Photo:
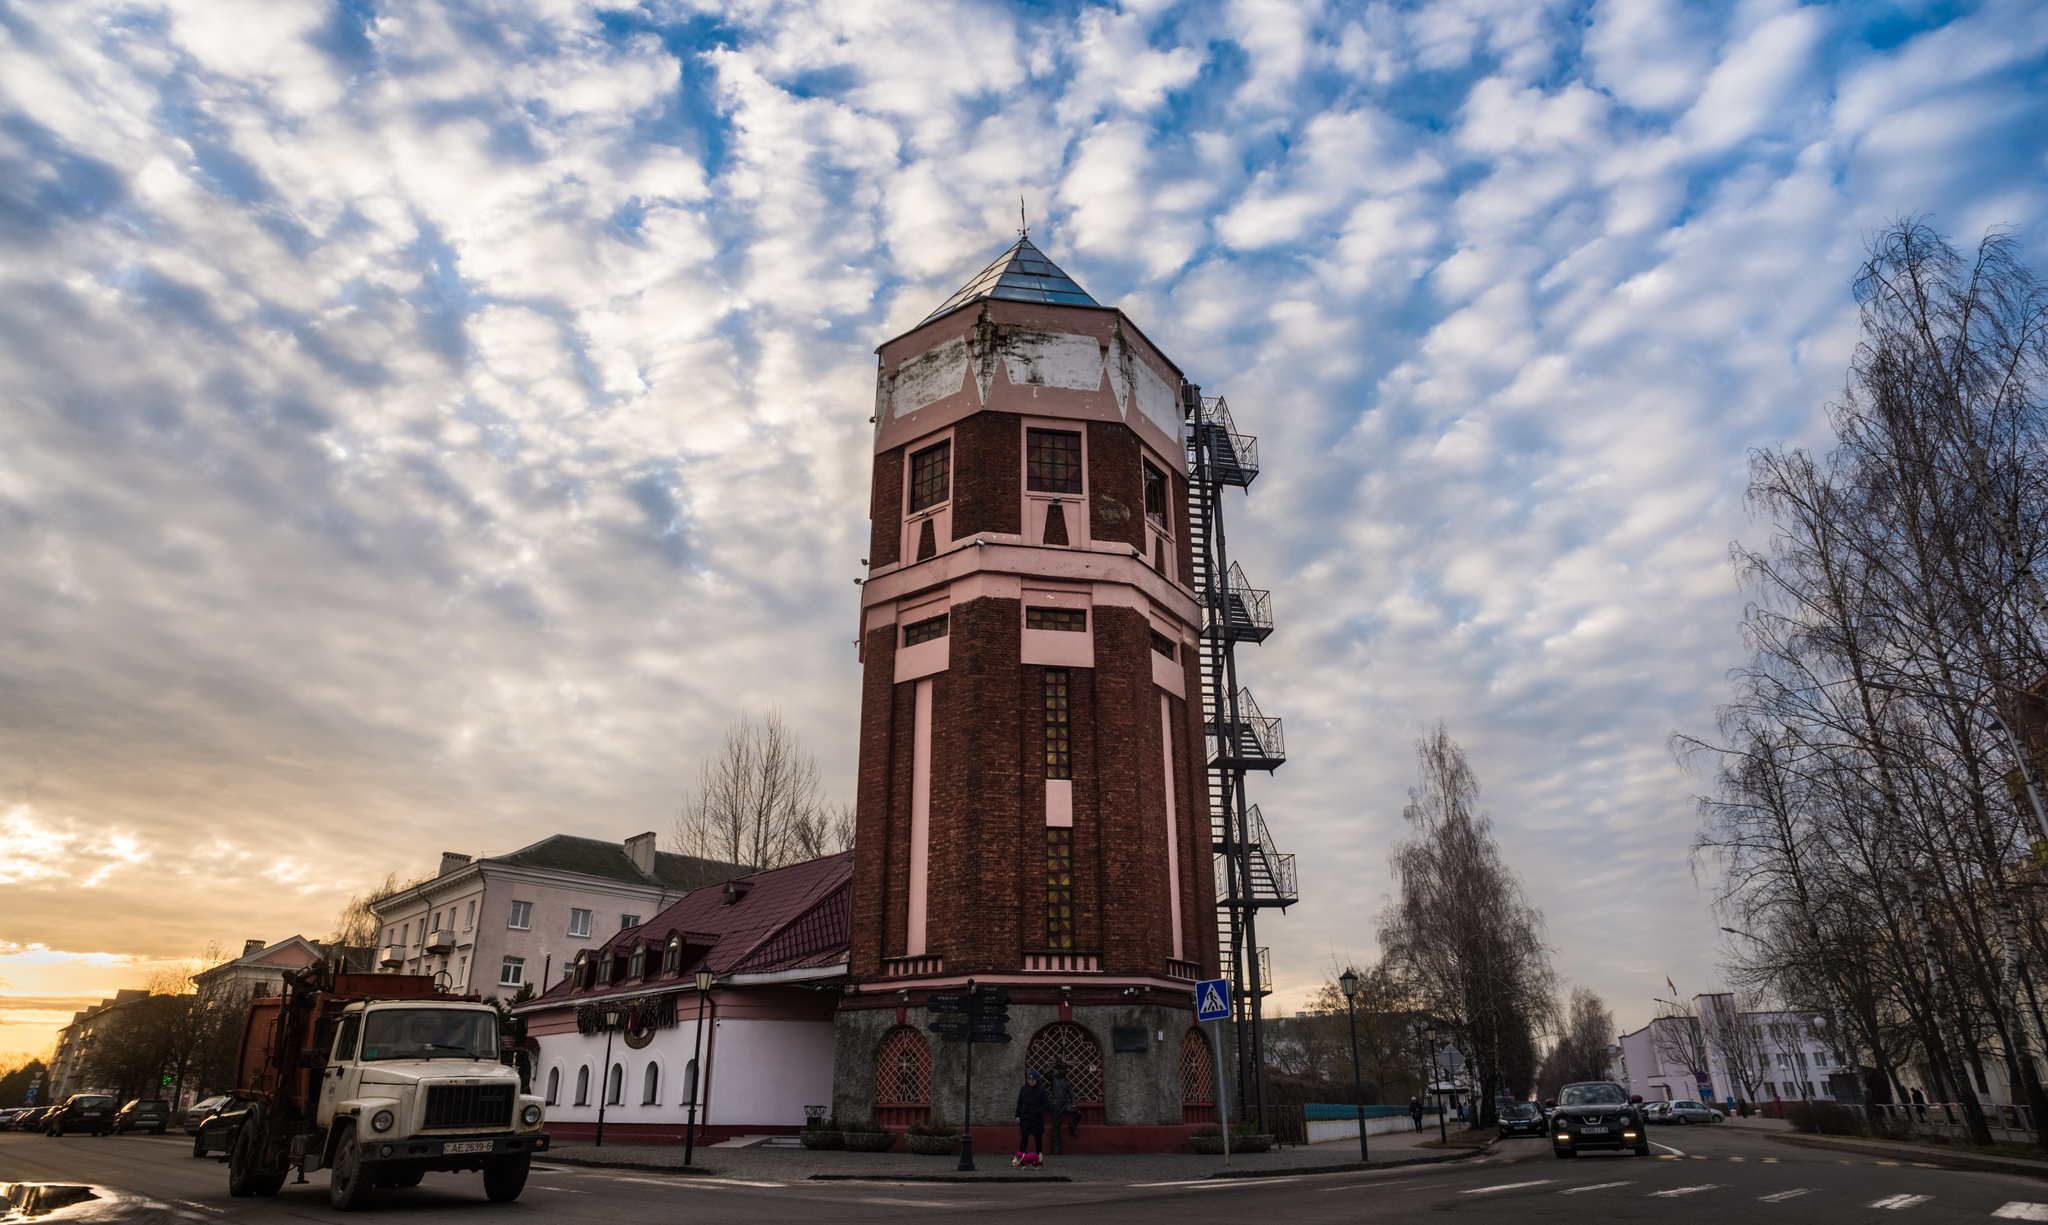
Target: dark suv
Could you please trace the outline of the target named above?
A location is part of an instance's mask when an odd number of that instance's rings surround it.
[[[115,1102],[111,1096],[100,1094],[75,1094],[53,1109],[41,1120],[45,1136],[61,1137],[69,1131],[88,1132],[96,1136],[104,1135],[114,1126]]]
[[[115,1116],[113,1131],[118,1135],[133,1131],[145,1131],[155,1134],[166,1134],[170,1119],[169,1102],[159,1099],[137,1099],[125,1104]]]
[[[1638,1097],[1630,1096],[1622,1085],[1611,1082],[1579,1082],[1565,1085],[1556,1098],[1545,1103],[1554,1107],[1548,1117],[1555,1156],[1569,1159],[1589,1150],[1631,1150],[1636,1156],[1649,1156],[1646,1121]]]
[[[1505,1137],[1514,1136],[1542,1136],[1546,1130],[1546,1122],[1542,1112],[1534,1102],[1501,1101],[1498,1105],[1498,1116],[1501,1135]]]

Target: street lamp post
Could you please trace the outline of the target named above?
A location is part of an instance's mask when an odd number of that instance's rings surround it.
[[[1430,1069],[1430,1089],[1432,1096],[1438,1098],[1440,1138],[1440,1142],[1447,1144],[1447,1131],[1446,1112],[1441,1100],[1441,1095],[1437,1088],[1440,1075],[1437,1068],[1436,1030],[1434,1026],[1425,1027],[1424,1035],[1429,1053]]]
[[[705,1002],[713,982],[713,974],[709,969],[701,968],[695,973],[695,983],[699,996],[699,1014],[694,1041],[691,1071],[689,1113],[686,1135],[685,1168],[692,1163],[698,1103],[704,1078],[701,1063]]]
[[[1354,970],[1347,968],[1339,979],[1340,988],[1347,1002],[1354,1078],[1354,1094],[1357,1105],[1361,1161],[1369,1161],[1369,1156],[1356,1028],[1355,997],[1359,988],[1359,979]]]
[[[606,1031],[606,1045],[600,1084],[600,1110],[596,1132],[595,1147],[602,1147],[606,1109],[612,1089],[611,1062],[610,1058],[613,1032],[621,1020],[621,1012],[615,1007],[608,1007],[602,1015]]]

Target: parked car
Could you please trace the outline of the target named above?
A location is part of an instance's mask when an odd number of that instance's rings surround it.
[[[1501,1136],[1540,1136],[1546,1133],[1547,1125],[1543,1111],[1534,1102],[1504,1102],[1499,1105],[1498,1111]]]
[[[1649,1154],[1646,1124],[1640,1109],[1640,1098],[1629,1095],[1624,1087],[1614,1082],[1578,1082],[1565,1085],[1547,1105],[1554,1105],[1550,1119],[1554,1155],[1561,1159],[1576,1157],[1581,1152],[1595,1150],[1624,1150],[1646,1158]]]
[[[0,1131],[11,1130],[16,1119],[29,1112],[29,1107],[0,1110]]]
[[[1669,1111],[1671,1104],[1667,1101],[1657,1101],[1644,1104],[1642,1109],[1646,1122],[1654,1124],[1672,1122]]]
[[[161,1099],[137,1099],[126,1103],[115,1116],[113,1129],[117,1136],[131,1131],[144,1131],[160,1135],[167,1131],[170,1121],[169,1103]]]
[[[40,1130],[40,1121],[46,1109],[42,1107],[30,1107],[23,1110],[15,1116],[11,1123],[11,1129],[26,1132]]]
[[[234,1100],[226,1095],[216,1095],[199,1101],[185,1111],[182,1120],[183,1127],[187,1134],[197,1135],[207,1120],[232,1104]]]
[[[1682,1124],[1706,1123],[1718,1123],[1724,1119],[1722,1112],[1711,1109],[1701,1102],[1688,1100],[1681,1100],[1668,1103],[1670,1121]]]
[[[70,1132],[89,1132],[96,1136],[105,1135],[113,1126],[116,1104],[112,1096],[101,1094],[74,1094],[63,1103],[53,1107],[41,1122],[45,1136],[61,1137]]]

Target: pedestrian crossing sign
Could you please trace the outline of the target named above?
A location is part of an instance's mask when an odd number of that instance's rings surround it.
[[[1195,994],[1198,1021],[1213,1021],[1227,1019],[1230,1014],[1228,981],[1223,979],[1198,981]]]

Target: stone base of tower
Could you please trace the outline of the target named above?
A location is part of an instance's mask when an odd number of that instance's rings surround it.
[[[1186,1136],[1194,1127],[1212,1123],[1214,1071],[1204,1034],[1191,1030],[1192,1012],[1185,986],[1163,983],[1131,994],[1010,986],[1009,1044],[978,1044],[972,1047],[972,1120],[979,1138],[984,1126],[1007,1131],[1003,1152],[1014,1142],[1015,1107],[1027,1066],[1048,1077],[1056,1061],[1065,1060],[1081,1112],[1081,1137],[1063,1142],[1068,1152],[1186,1152]],[[923,1006],[928,989],[905,994],[865,984],[860,994],[845,997],[835,1017],[834,1114],[840,1119],[873,1120],[898,1129],[917,1121],[961,1124],[967,1110],[968,1046],[944,1043],[927,1029],[934,1016]]]

